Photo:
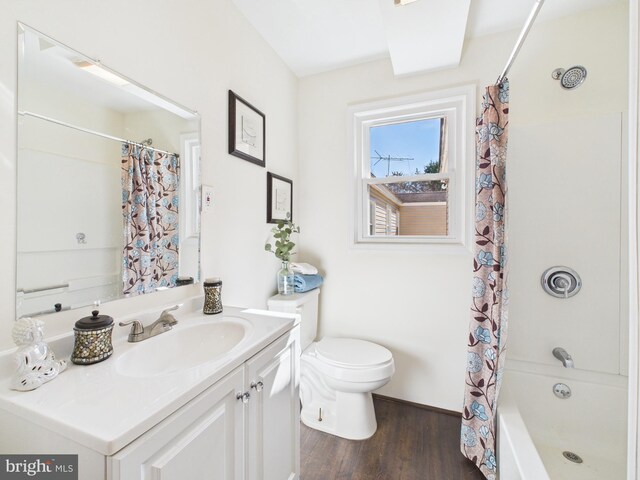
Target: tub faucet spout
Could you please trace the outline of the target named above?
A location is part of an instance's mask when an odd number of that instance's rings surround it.
[[[554,357],[560,360],[565,368],[574,368],[574,364],[572,358],[565,349],[560,347],[557,347],[552,350]]]

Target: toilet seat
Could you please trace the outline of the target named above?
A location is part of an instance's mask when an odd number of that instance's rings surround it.
[[[388,362],[392,359],[392,353],[387,349],[377,344],[363,340],[348,338],[340,338],[326,337],[316,343],[316,352],[318,357],[329,363],[350,368],[365,368],[379,365]]]
[[[382,346],[362,340],[343,338],[334,338],[328,337],[310,345],[303,353],[302,362],[310,362],[313,366],[326,375],[340,381],[356,383],[373,382],[390,378],[395,370],[393,358],[391,352]]]

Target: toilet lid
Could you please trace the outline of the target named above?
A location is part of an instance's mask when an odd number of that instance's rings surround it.
[[[318,356],[332,363],[355,367],[360,366],[370,366],[388,362],[392,360],[392,355],[390,351],[384,347],[374,343],[362,340],[346,338],[337,338],[325,337],[315,345]]]

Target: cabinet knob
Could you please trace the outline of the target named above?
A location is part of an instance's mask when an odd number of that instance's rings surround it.
[[[256,392],[261,392],[263,389],[264,385],[262,381],[257,381],[259,382],[252,382],[250,386],[252,388],[256,390]]]
[[[250,397],[250,393],[249,392],[245,392],[243,393],[237,393],[236,397],[238,400],[242,400],[243,404],[247,404],[249,401]]]

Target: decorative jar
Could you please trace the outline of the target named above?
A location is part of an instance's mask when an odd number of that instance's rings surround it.
[[[204,282],[204,291],[205,295],[203,311],[204,314],[220,314],[223,310],[221,293],[222,283],[221,279],[216,277],[207,279]]]
[[[70,360],[75,364],[86,365],[97,363],[109,358],[113,352],[113,348],[111,339],[114,323],[113,318],[107,315],[99,315],[99,310],[93,310],[92,316],[83,318],[77,321],[74,328],[75,339],[74,349]]]

